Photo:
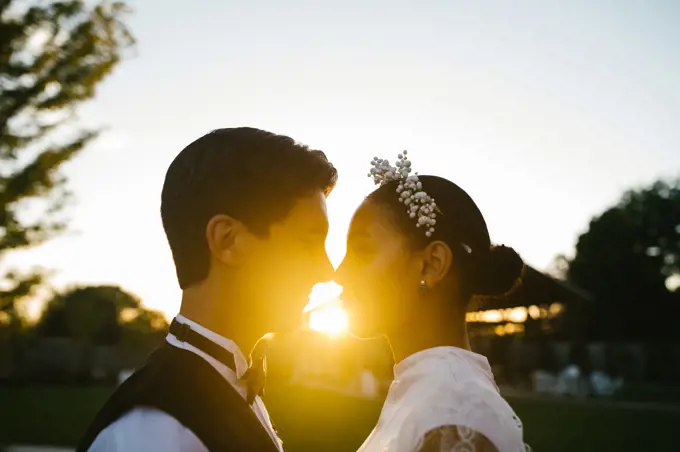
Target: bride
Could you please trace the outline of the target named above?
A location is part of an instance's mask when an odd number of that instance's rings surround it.
[[[391,343],[396,363],[394,378],[376,426],[358,452],[381,452],[472,451],[525,452],[522,424],[510,406],[501,396],[486,358],[471,351],[466,330],[465,313],[471,298],[477,296],[502,296],[518,284],[524,268],[522,260],[513,249],[502,246],[492,246],[483,216],[471,198],[457,185],[441,177],[411,175],[411,164],[404,152],[393,167],[388,161],[375,158],[369,175],[379,187],[367,197],[354,214],[349,230],[346,257],[338,270],[337,281],[344,286],[343,298],[350,313],[353,332],[361,337],[385,333]]]

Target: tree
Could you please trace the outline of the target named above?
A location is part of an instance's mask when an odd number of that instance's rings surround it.
[[[167,333],[169,325],[163,313],[145,308],[139,305],[136,309],[128,309],[124,311],[121,317],[122,325],[122,334],[121,347],[125,349],[129,352],[134,352],[147,354],[161,342]]]
[[[161,313],[145,308],[137,297],[116,286],[87,286],[72,288],[62,293],[57,293],[48,302],[41,318],[35,328],[36,336],[44,338],[68,338],[79,354],[79,375],[85,377],[89,375],[96,360],[96,346],[114,347],[117,358],[125,356],[137,356],[134,362],[141,362],[146,354],[161,341],[167,330],[167,322]]]
[[[120,61],[124,50],[133,44],[134,40],[122,20],[127,9],[123,3],[102,1],[94,4],[80,0],[46,1],[22,1],[0,0],[0,263],[11,251],[39,245],[65,228],[64,219],[60,216],[66,201],[65,177],[60,172],[61,167],[89,144],[101,131],[73,127],[74,108],[95,95],[97,87]],[[29,294],[43,280],[43,273],[37,270],[20,272],[6,270],[0,273],[0,311],[14,313],[15,301]]]
[[[62,293],[55,294],[47,303],[36,328],[39,336],[70,338],[82,343],[97,345],[116,345],[128,338],[127,342],[144,342],[148,336],[153,336],[157,333],[163,334],[169,325],[162,313],[144,307],[138,298],[116,286],[85,286],[72,288]]]
[[[580,236],[577,243],[575,257],[569,261],[567,273],[568,279],[591,293],[595,299],[588,311],[588,331],[591,339],[637,340],[664,339],[678,334],[674,324],[680,311],[680,292],[671,290],[667,285],[667,280],[680,273],[680,180],[673,183],[658,182],[647,188],[626,193],[619,203],[591,221],[587,232]]]
[[[122,333],[123,313],[129,310],[143,310],[138,299],[134,296],[115,286],[87,286],[73,288],[61,294],[57,294],[47,303],[43,314],[37,326],[40,335],[50,337],[62,337],[71,338],[82,343],[109,345],[115,345],[120,341]]]

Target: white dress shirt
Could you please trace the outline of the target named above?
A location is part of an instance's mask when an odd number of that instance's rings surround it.
[[[195,434],[170,415],[159,410],[147,408],[135,408],[114,422],[101,432],[90,447],[88,452],[139,452],[156,451],[179,452],[208,452],[208,450]],[[213,332],[179,314],[175,319],[180,323],[187,324],[192,330],[224,348],[234,355],[236,372],[207,354],[187,343],[179,341],[174,335],[168,334],[166,340],[171,345],[194,353],[206,360],[225,378],[245,400],[247,393],[247,387],[240,379],[248,368],[247,360],[236,344],[232,341]],[[282,445],[273,427],[264,403],[258,395],[251,407],[279,450],[283,451]]]
[[[395,368],[395,378],[390,388],[376,427],[358,452],[413,452],[420,449],[428,432],[442,427],[455,426],[468,433],[477,432],[487,438],[499,452],[525,452],[522,424],[512,409],[500,395],[486,357],[455,347],[437,347],[418,352],[401,361]],[[474,451],[464,436],[461,441],[441,444],[441,452]]]

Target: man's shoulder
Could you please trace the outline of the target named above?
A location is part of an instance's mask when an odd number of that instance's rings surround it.
[[[129,411],[100,432],[88,450],[92,452],[145,451],[149,450],[180,451],[194,451],[198,452],[207,451],[206,447],[194,433],[175,418],[166,412],[154,408],[138,407]]]
[[[102,441],[119,440],[115,432],[123,431],[135,438],[134,432],[141,428],[145,432],[156,428],[168,437],[176,437],[169,433],[189,430],[205,444],[240,435],[253,415],[243,399],[233,388],[212,366],[198,355],[166,345],[161,347],[150,356],[146,365],[137,371],[118,388],[97,415],[84,437],[78,450],[98,450],[87,447],[100,437]],[[122,450],[105,448],[101,450]],[[152,436],[149,432],[142,436]]]
[[[169,344],[165,343],[152,353],[145,365],[137,371],[119,387],[118,392],[127,392],[138,397],[137,405],[146,405],[151,401],[165,402],[168,398],[190,402],[192,406],[198,401],[210,403],[215,402],[214,397],[216,391],[227,393],[227,397],[237,399],[234,388],[211,364],[202,357],[190,351],[181,349]]]
[[[159,409],[147,407],[136,407],[131,410],[112,423],[109,428],[113,427],[115,430],[128,428],[143,425],[140,429],[160,427],[165,428],[169,427],[184,428],[180,422],[171,415]]]

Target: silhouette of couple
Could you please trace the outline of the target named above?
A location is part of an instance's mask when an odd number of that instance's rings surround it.
[[[161,198],[161,215],[183,293],[180,314],[173,320],[166,341],[151,354],[146,364],[123,383],[99,412],[79,445],[78,451],[104,452],[173,451],[283,451],[284,445],[274,429],[261,397],[264,379],[262,347],[255,346],[265,333],[297,330],[308,293],[315,283],[333,279],[344,287],[343,300],[350,315],[352,332],[358,336],[387,335],[396,360],[395,376],[376,427],[360,448],[361,452],[490,451],[509,452],[524,451],[522,424],[500,394],[486,358],[471,351],[466,331],[465,314],[468,303],[474,296],[502,296],[519,282],[525,265],[511,247],[492,246],[483,216],[471,198],[453,182],[437,176],[419,176],[412,169],[408,154],[400,154],[394,162],[376,158],[366,167],[378,188],[367,196],[355,212],[348,232],[346,257],[335,274],[324,249],[329,225],[325,200],[335,185],[338,173],[323,153],[296,142],[292,138],[253,128],[218,129],[194,141],[178,154],[167,171]],[[241,351],[253,350],[248,359]]]

